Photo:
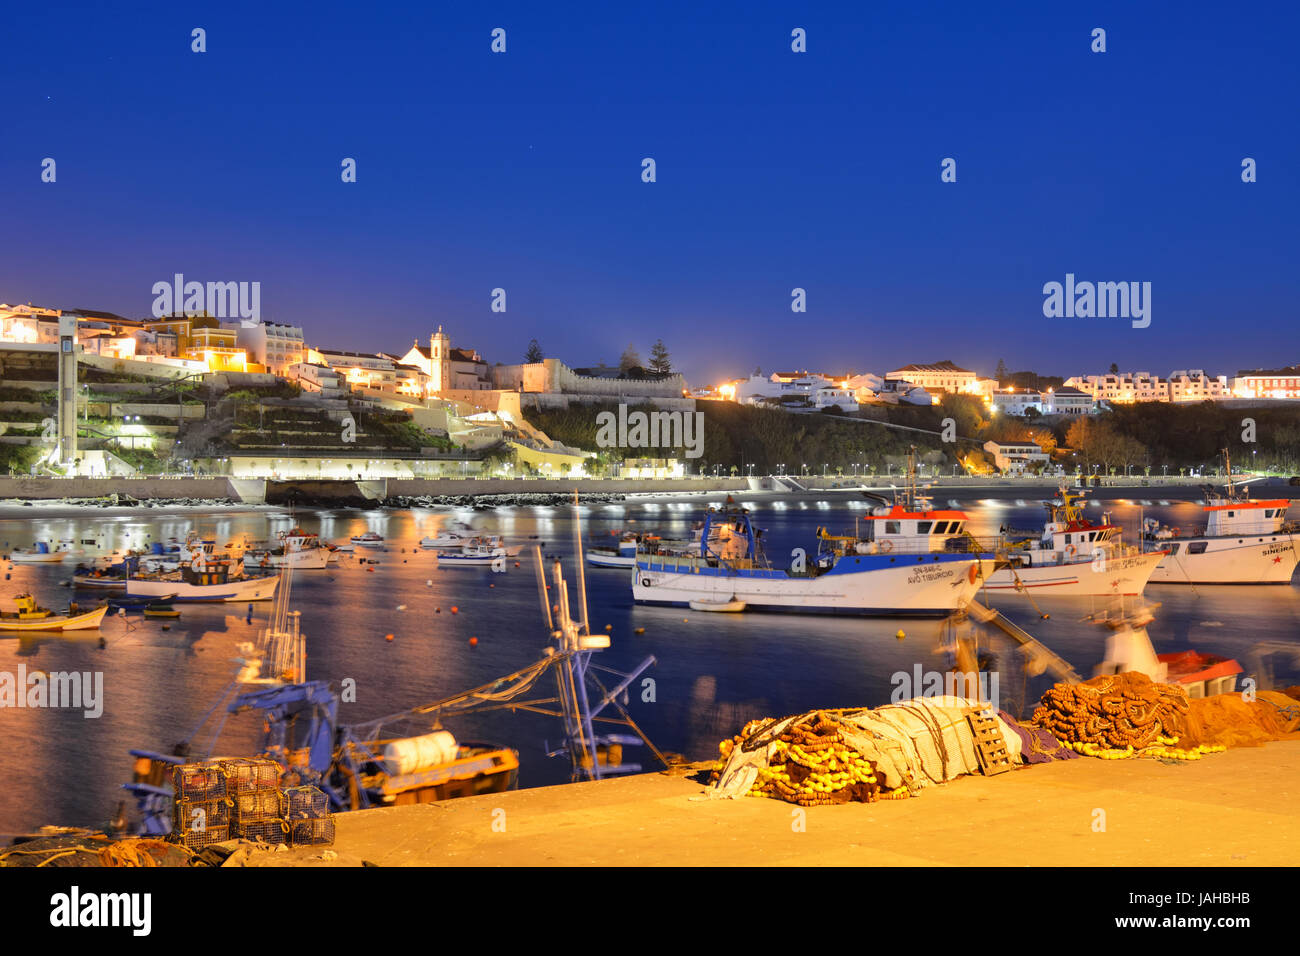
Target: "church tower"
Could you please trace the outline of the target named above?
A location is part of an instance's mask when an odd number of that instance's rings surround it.
[[[451,389],[451,362],[449,337],[443,332],[441,324],[436,332],[430,338],[430,388],[437,393],[442,393]]]

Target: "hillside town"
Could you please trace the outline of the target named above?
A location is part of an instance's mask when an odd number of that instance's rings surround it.
[[[0,304],[0,358],[4,381],[0,404],[0,449],[10,472],[93,476],[172,472],[257,478],[500,477],[673,477],[755,466],[714,457],[697,463],[676,447],[654,453],[636,448],[607,449],[565,427],[564,412],[620,404],[685,415],[727,404],[879,422],[887,427],[910,408],[944,410],[953,398],[976,410],[977,429],[963,439],[971,446],[931,463],[973,474],[1018,472],[1082,464],[1064,460],[1068,422],[1101,416],[1117,407],[1152,402],[1186,407],[1207,401],[1223,406],[1285,405],[1300,399],[1300,368],[1240,370],[1233,376],[1177,370],[1166,376],[1117,370],[1059,378],[999,368],[991,377],[946,360],[874,372],[777,371],[693,387],[673,367],[663,342],[656,342],[648,368],[631,345],[618,365],[573,366],[543,354],[535,339],[522,363],[508,363],[455,343],[442,325],[401,352],[361,352],[312,343],[304,328],[276,322],[220,319],[201,311],[133,319],[102,311]],[[867,452],[855,461],[834,459],[837,474],[884,466]],[[941,418],[913,421],[912,431],[938,437]],[[1047,429],[999,428],[997,420],[1058,426],[1053,437]],[[57,360],[70,351],[76,367],[65,375]],[[61,416],[81,423],[72,429],[50,427]],[[832,454],[821,454],[824,475],[832,466]],[[767,464],[774,473],[788,471],[785,462]],[[1136,453],[1109,456],[1137,461]]]

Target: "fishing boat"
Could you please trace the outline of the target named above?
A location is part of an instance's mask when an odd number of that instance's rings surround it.
[[[130,611],[143,610],[152,604],[169,602],[175,597],[174,593],[158,596],[130,597],[123,595],[115,595],[108,598],[107,605],[112,610],[123,610]]]
[[[31,593],[21,593],[14,598],[18,611],[0,611],[0,631],[60,631],[86,629],[98,629],[108,609],[107,603],[88,610],[71,603],[66,614],[60,614],[38,605]]]
[[[70,557],[76,557],[83,554],[81,549],[73,547],[69,542],[63,542],[52,548],[48,542],[38,540],[31,549],[13,551],[8,558],[14,564],[59,563]]]
[[[325,569],[331,561],[332,552],[322,545],[318,535],[296,527],[279,533],[277,544],[266,543],[252,547],[243,554],[242,562],[246,570],[292,568],[298,570]]]
[[[418,545],[423,549],[430,550],[452,550],[459,549],[477,536],[470,528],[463,526],[459,529],[444,528],[434,535],[423,537]]]
[[[384,537],[374,532],[367,532],[361,535],[350,537],[350,543],[355,547],[378,548],[382,548],[385,543]]]
[[[180,611],[176,609],[168,602],[154,602],[146,605],[143,610],[144,617],[173,618],[178,618],[180,615]]]
[[[271,600],[279,583],[279,576],[241,577],[243,568],[226,555],[216,553],[213,540],[198,540],[197,536],[188,540],[182,555],[184,562],[178,570],[170,573],[130,574],[126,583],[126,595],[132,597],[150,597],[157,601],[165,595],[178,602],[252,602]]]
[[[751,514],[728,498],[724,507],[707,511],[698,547],[688,553],[639,545],[631,581],[636,603],[687,606],[696,601],[711,604],[742,603],[747,609],[777,611],[890,616],[943,616],[965,606],[995,562],[967,549],[932,550],[929,533],[919,531],[921,523],[934,523],[943,512],[930,511],[925,503],[910,508],[899,503],[874,518],[867,535],[834,536],[819,528],[817,556],[810,560],[798,548],[789,568],[773,568],[764,556]],[[956,511],[949,520],[965,520]]]
[[[609,568],[630,568],[635,565],[637,550],[643,536],[633,532],[623,532],[615,547],[589,547],[586,551],[586,559],[591,566]]]
[[[1005,544],[999,553],[1007,563],[990,574],[984,586],[988,591],[1023,594],[1034,593],[1066,596],[1141,595],[1165,552],[1147,552],[1122,544],[1120,528],[1104,514],[1100,524],[1086,519],[1081,504],[1085,493],[1073,493],[1062,483],[1056,499],[1044,503],[1049,512],[1041,534]]]
[[[105,568],[101,568],[79,565],[74,569],[73,582],[75,588],[85,590],[124,591],[128,574],[125,561]]]
[[[457,551],[439,553],[437,558],[439,567],[503,566],[508,555],[507,549],[500,545],[481,538],[476,538],[465,544]]]
[[[1300,559],[1297,544],[1300,529],[1285,520],[1291,501],[1285,498],[1252,500],[1246,486],[1238,487],[1233,479],[1230,458],[1224,450],[1227,476],[1225,489],[1219,493],[1211,485],[1203,486],[1205,525],[1196,533],[1185,537],[1179,528],[1169,528],[1150,518],[1144,521],[1144,544],[1151,549],[1159,549],[1162,557],[1151,576],[1151,582],[1157,584],[1289,584]]]

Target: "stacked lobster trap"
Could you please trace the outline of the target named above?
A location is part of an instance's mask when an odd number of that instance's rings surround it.
[[[172,778],[174,794],[173,839],[192,850],[237,839],[272,845],[326,845],[334,842],[335,828],[326,793],[315,787],[305,786],[282,789],[280,783],[281,768],[275,761],[263,758],[235,758],[176,766]]]
[[[175,766],[172,773],[174,799],[172,835],[174,839],[192,850],[227,841],[230,837],[230,805],[227,797],[226,778],[215,763],[201,763]]]
[[[335,827],[326,793],[313,786],[302,786],[286,789],[286,813],[288,821],[290,842],[295,845],[328,845],[334,843]]]

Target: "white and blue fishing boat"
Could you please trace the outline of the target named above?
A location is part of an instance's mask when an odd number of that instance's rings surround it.
[[[754,610],[887,616],[943,616],[966,606],[996,562],[981,557],[972,538],[954,539],[939,550],[933,550],[930,531],[937,523],[964,522],[967,516],[958,511],[934,511],[926,503],[896,504],[870,524],[868,535],[833,536],[819,528],[817,554],[810,558],[797,549],[788,568],[773,568],[764,556],[751,515],[728,499],[727,506],[707,512],[699,543],[688,552],[644,547],[637,552],[631,582],[636,603],[693,607],[697,609]]]

